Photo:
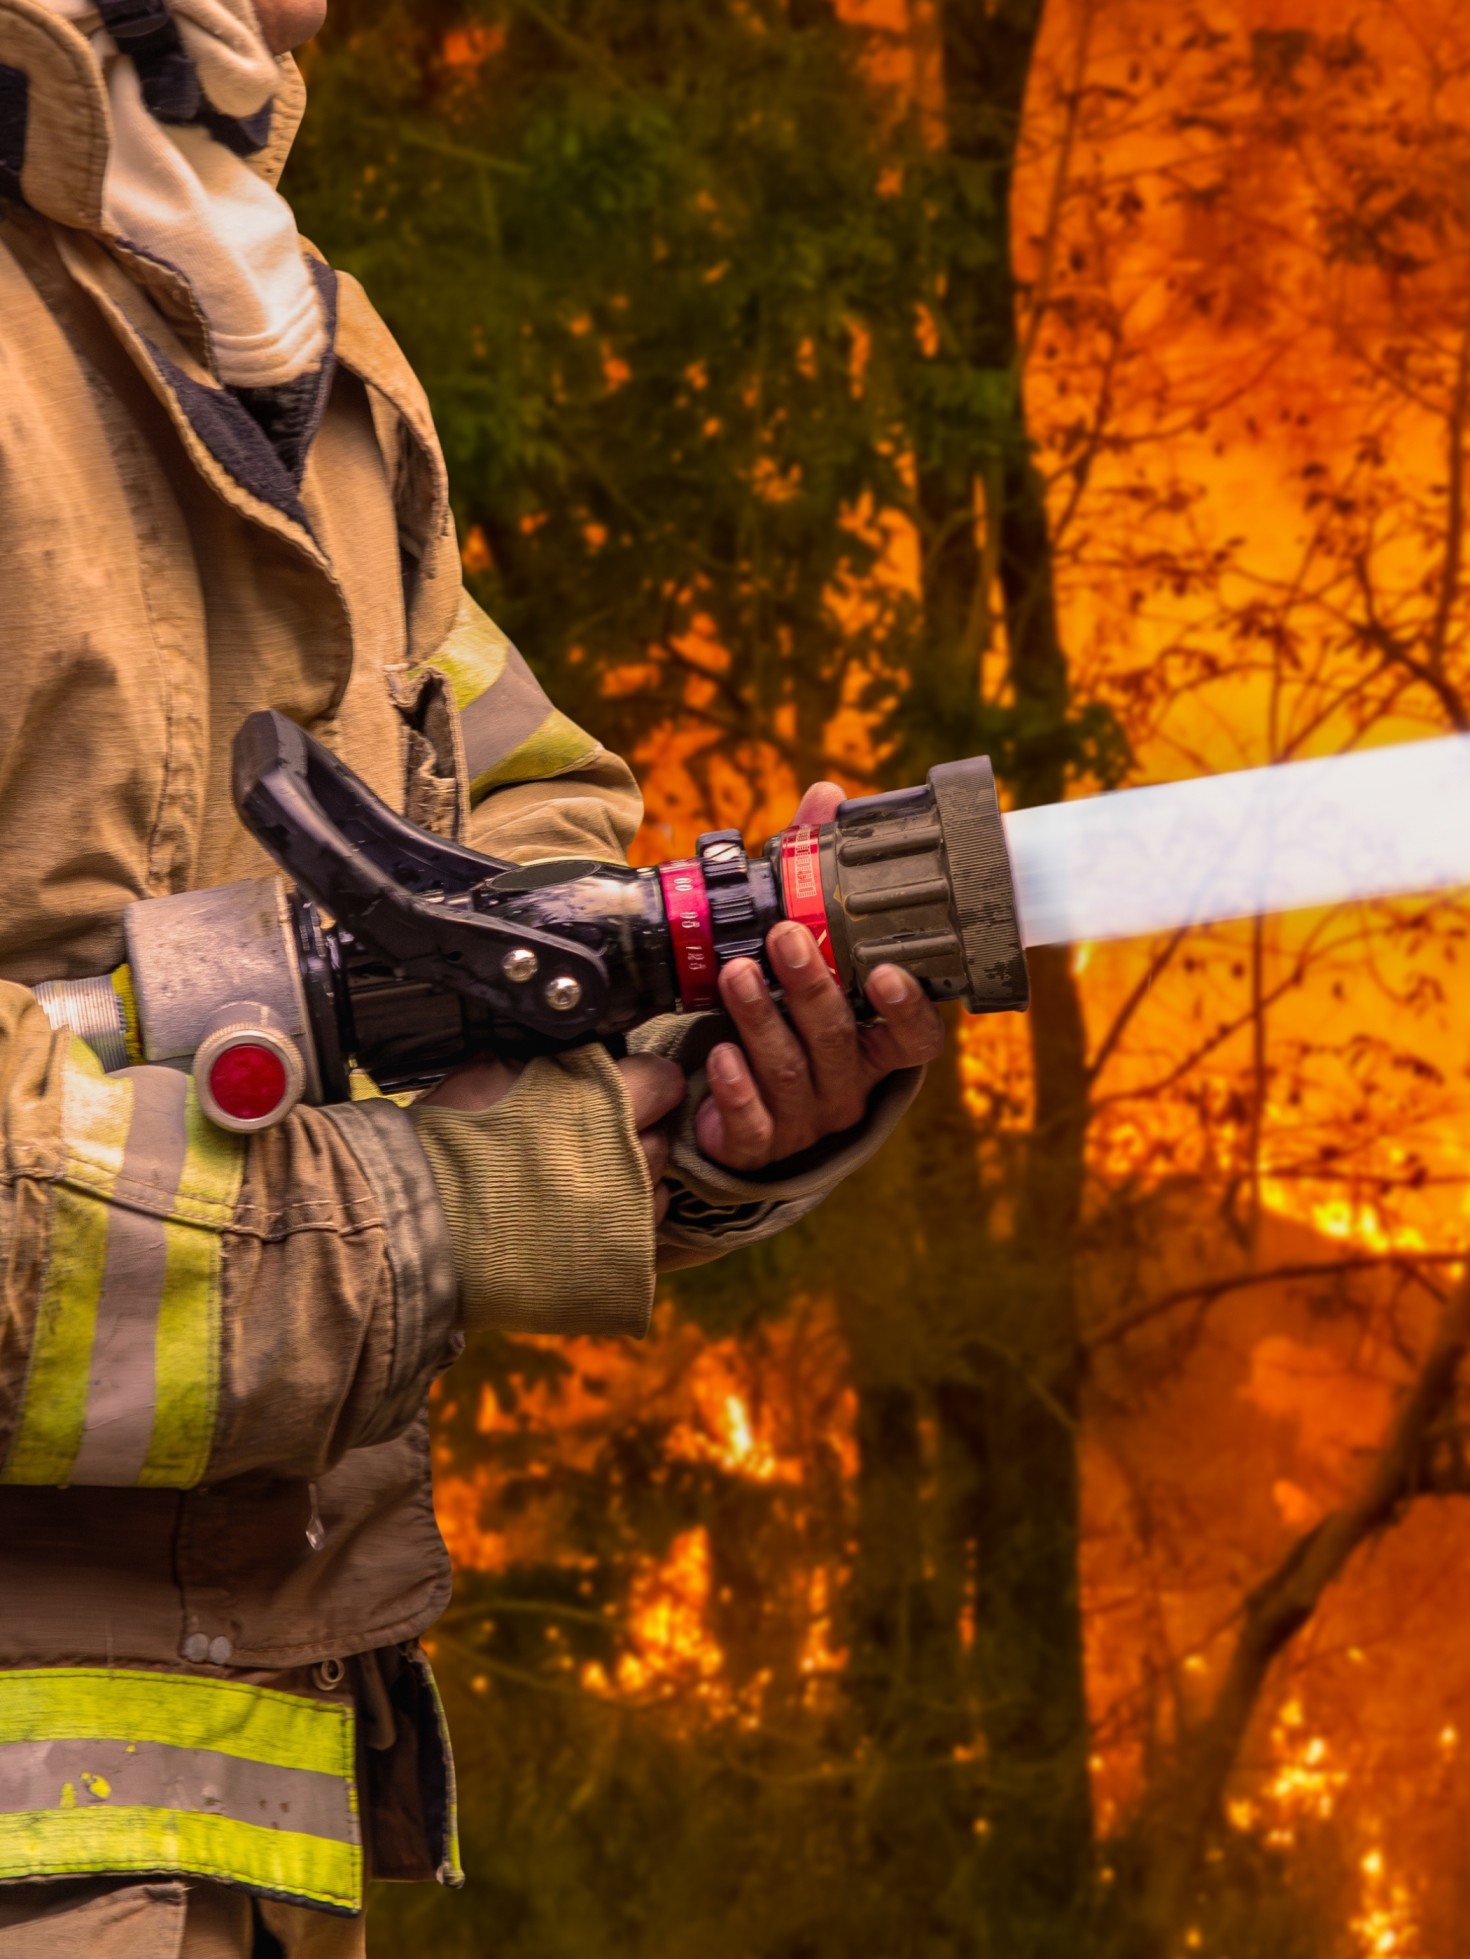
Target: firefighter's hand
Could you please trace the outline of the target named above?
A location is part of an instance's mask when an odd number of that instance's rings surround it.
[[[703,1153],[737,1171],[751,1171],[779,1161],[861,1121],[873,1086],[892,1071],[934,1060],[944,1039],[942,1018],[912,976],[893,964],[876,967],[865,990],[882,1019],[860,1026],[809,930],[789,920],[772,929],[766,951],[784,992],[789,1021],[777,1008],[755,960],[733,960],[720,974],[720,996],[740,1035],[740,1046],[727,1042],[712,1049],[707,1065],[711,1093],[696,1115],[696,1136]],[[793,821],[816,824],[830,821],[846,792],[825,782],[808,790]]]
[[[683,1101],[687,1084],[683,1071],[671,1061],[651,1055],[634,1055],[616,1064],[621,1073],[654,1189],[655,1221],[662,1222],[671,1194],[662,1181],[669,1162],[669,1137],[660,1125]],[[506,1095],[521,1073],[521,1064],[486,1058],[459,1068],[419,1099],[422,1103],[473,1112],[490,1109]]]

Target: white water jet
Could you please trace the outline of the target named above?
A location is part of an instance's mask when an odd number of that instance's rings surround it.
[[[1024,945],[1096,941],[1337,903],[1435,891],[1470,884],[1470,736],[1458,736],[1130,790],[1005,814]]]

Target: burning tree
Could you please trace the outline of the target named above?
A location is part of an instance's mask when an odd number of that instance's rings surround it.
[[[775,825],[801,780],[836,771],[858,789],[912,780],[938,758],[985,749],[1019,804],[1166,768],[1276,759],[1396,728],[1395,715],[1462,727],[1461,451],[1467,387],[1443,245],[1459,222],[1454,179],[1426,140],[1455,102],[1443,36],[1423,35],[1430,108],[1385,110],[1381,67],[1403,48],[1235,9],[1184,16],[1151,0],[914,0],[910,3],[336,0],[293,185],[306,227],[370,285],[430,386],[455,482],[467,569],[568,709],[642,760],[651,799],[645,854],[664,856],[710,822]],[[1424,1302],[1458,1245],[1429,1233],[1464,1165],[1413,1134],[1461,1109],[1432,1058],[1437,978],[1383,945],[1377,918],[1226,930],[1125,952],[1040,950],[1024,1027],[958,1030],[903,1141],[790,1240],[671,1289],[647,1353],[487,1343],[450,1381],[437,1433],[460,1591],[439,1643],[459,1741],[482,1923],[415,1898],[439,1948],[616,1952],[1076,1954],[1115,1934],[1123,1951],[1174,1951],[1196,1926],[1227,1829],[1269,1670],[1356,1547],[1425,1490],[1458,1488],[1452,1400],[1465,1309],[1452,1294],[1434,1330]],[[1167,1596],[1189,1555],[1176,1526],[1154,1564],[1143,1546],[1155,1493],[1127,1449],[1191,1373],[1222,1312],[1295,1288],[1373,1332],[1401,1405],[1358,1483],[1285,1549],[1262,1530],[1205,1674],[1176,1689],[1185,1622]],[[1104,1678],[1099,1594],[1142,1572],[1116,1707]],[[1132,1508],[1099,1586],[1086,1495],[1114,1478]],[[1457,919],[1439,906],[1392,944],[1453,953]],[[1282,1211],[1350,1242],[1279,1247]],[[1404,1024],[1374,1029],[1362,993],[1378,982]],[[1334,1902],[1346,1949],[1366,1879]],[[1231,492],[1248,476],[1263,509],[1236,515]]]

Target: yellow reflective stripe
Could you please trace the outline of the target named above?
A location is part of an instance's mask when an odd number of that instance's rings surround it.
[[[53,1191],[48,1260],[38,1307],[20,1415],[0,1482],[53,1486],[66,1482],[82,1440],[89,1384],[89,1368],[105,1268],[109,1198],[121,1170],[133,1108],[133,1086],[125,1075],[106,1077],[94,1052],[79,1036],[69,1041],[62,1086],[62,1120],[69,1169],[74,1145],[85,1170],[86,1193],[59,1184]]]
[[[230,1881],[269,1893],[348,1911],[359,1909],[362,1895],[362,1853],[359,1846],[200,1813],[138,1807],[124,1809],[92,1805],[0,1815],[0,1881],[103,1872],[175,1872]]]
[[[112,987],[122,1005],[124,1020],[124,1035],[128,1065],[141,1065],[145,1059],[142,1045],[135,993],[130,966],[125,964],[111,972],[110,979]]]
[[[105,1204],[60,1187],[54,1193],[50,1222],[50,1253],[37,1314],[20,1417],[0,1481],[13,1484],[60,1485],[67,1480],[82,1440],[89,1384],[89,1367],[105,1260],[108,1218]]]
[[[238,1201],[246,1151],[246,1140],[221,1129],[202,1114],[194,1085],[190,1081],[186,1109],[186,1150],[184,1168],[170,1216],[217,1229],[233,1217]]]
[[[456,708],[461,712],[500,679],[511,653],[511,641],[467,594],[462,592],[455,621],[445,642],[429,662],[448,679]]]
[[[133,1087],[126,1073],[106,1075],[97,1056],[86,1042],[75,1036],[70,1040],[63,1072],[62,1125],[66,1154],[65,1181],[110,1198],[122,1168],[133,1112]]]
[[[513,783],[543,780],[567,773],[591,759],[599,750],[598,742],[554,707],[537,729],[504,757],[472,778],[471,797],[476,804],[492,789]]]
[[[205,1475],[212,1446],[219,1394],[223,1244],[217,1231],[177,1219],[166,1226],[165,1277],[158,1315],[155,1354],[155,1416],[148,1455],[138,1479],[140,1487],[194,1487]],[[244,1144],[205,1119],[191,1082],[186,1107],[186,1156],[176,1207],[177,1212],[232,1216],[238,1201],[244,1161]]]
[[[165,1281],[158,1314],[155,1353],[155,1410],[148,1453],[137,1480],[140,1487],[192,1488],[203,1479],[208,1465],[218,1407],[221,1318],[222,1242],[218,1235],[191,1225],[169,1224],[165,1229]]]
[[[350,1704],[317,1700],[232,1680],[106,1668],[45,1668],[0,1671],[0,1743],[87,1738],[162,1743],[179,1748],[201,1748],[263,1764],[351,1777],[354,1765],[353,1719]]]
[[[211,1876],[314,1903],[355,1911],[361,1903],[361,1834],[355,1783],[355,1723],[351,1703],[311,1699],[237,1681],[99,1668],[0,1671],[0,1806],[4,1800],[9,1759],[11,1798],[36,1802],[38,1772],[49,1760],[58,1775],[54,1806],[0,1812],[0,1881],[91,1872],[152,1870]],[[270,1808],[290,1803],[297,1828],[277,1829],[243,1819],[239,1807]],[[125,1799],[130,1781],[136,1794],[164,1794],[173,1805]],[[80,1754],[99,1772],[69,1778]],[[319,1828],[299,1827],[309,1815]]]
[[[599,743],[553,706],[505,633],[463,592],[454,626],[428,664],[446,676],[461,725],[473,803],[494,789],[511,783],[544,779],[569,772],[598,753]]]
[[[396,1091],[387,1096],[364,1071],[353,1067],[348,1074],[350,1098],[354,1102],[386,1099],[403,1108],[408,1108],[416,1101],[420,1092],[416,1090]]]
[[[205,1475],[218,1409],[223,1251],[221,1232],[237,1208],[246,1143],[206,1122],[188,1078],[157,1069],[106,1076],[91,1048],[74,1038],[64,1069],[62,1118],[65,1161],[52,1198],[50,1249],[17,1431],[0,1483],[56,1485],[69,1481],[188,1488]]]

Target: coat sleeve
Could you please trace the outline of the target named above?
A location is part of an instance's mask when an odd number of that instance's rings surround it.
[[[88,1045],[51,1024],[28,988],[0,982],[0,1482],[188,1488],[251,1470],[315,1476],[348,1448],[390,1438],[416,1418],[430,1379],[455,1351],[457,1292],[448,1236],[429,1169],[408,1118],[389,1102],[296,1112],[276,1129],[248,1138],[225,1134],[201,1116],[191,1078],[176,1069],[142,1065],[106,1074]]]
[[[430,663],[449,678],[456,702],[471,806],[466,838],[477,849],[515,861],[553,855],[586,855],[623,861],[642,818],[642,799],[627,765],[556,709],[505,634],[464,594],[453,631]],[[609,1213],[619,1204],[647,1207],[626,1143],[630,1128],[615,1069],[586,1070],[578,1193],[599,1198],[586,1232],[559,1235],[559,1262],[576,1275],[576,1293],[519,1283],[497,1302],[471,1192],[478,1186],[465,1169],[474,1149],[485,1150],[485,1120],[423,1110],[419,1131],[446,1196],[459,1268],[479,1303],[478,1321],[539,1331],[642,1333],[652,1312],[652,1260],[609,1259],[603,1267],[607,1298],[596,1299],[594,1247],[623,1241],[627,1231],[614,1232]],[[689,1094],[675,1125],[670,1208],[656,1241],[657,1264],[666,1269],[700,1263],[784,1229],[805,1214],[882,1145],[917,1092],[921,1071],[909,1070],[880,1085],[858,1127],[756,1177],[743,1176],[705,1158],[694,1139],[694,1114],[707,1092],[703,1059],[729,1026],[719,1014],[662,1016],[636,1032],[630,1046],[676,1059],[690,1078]],[[607,1138],[606,1154],[589,1160],[593,1136]],[[568,1189],[570,1154],[562,1150],[559,1184]],[[587,1245],[586,1260],[569,1258],[572,1238]],[[571,1109],[564,1080],[555,1082],[558,1105]],[[569,1295],[588,1302],[568,1311]]]

